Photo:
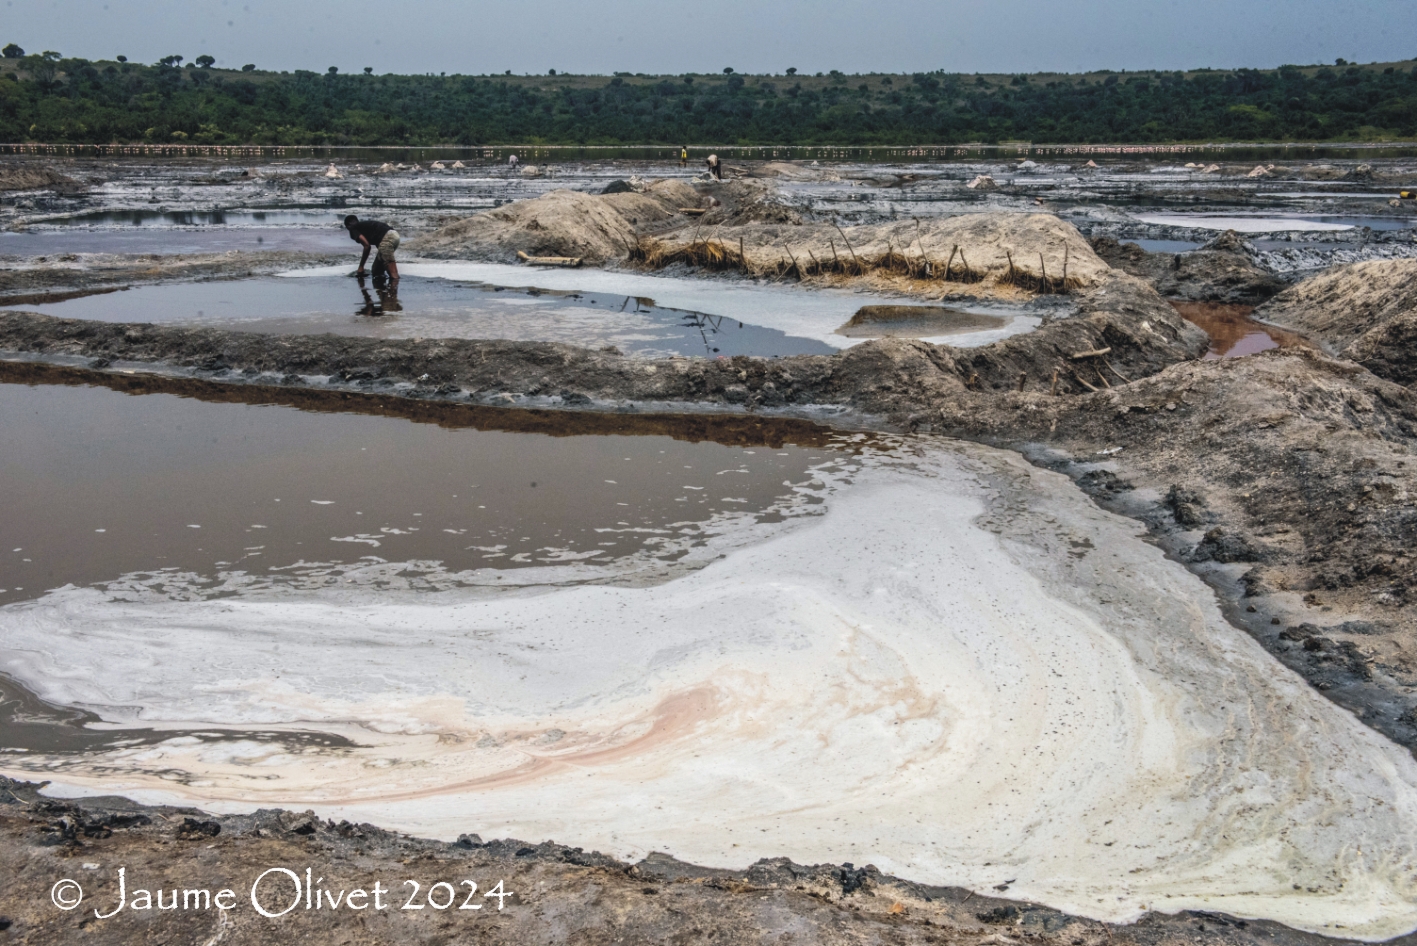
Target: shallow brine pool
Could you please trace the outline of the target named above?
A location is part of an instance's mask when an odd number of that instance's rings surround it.
[[[408,419],[70,388],[4,386],[7,527],[22,530],[11,546],[72,584],[0,606],[0,667],[37,702],[73,709],[80,724],[137,731],[131,742],[0,752],[0,771],[50,781],[51,794],[118,794],[229,811],[281,806],[452,839],[462,833],[564,842],[631,858],[659,850],[698,864],[741,868],[762,857],[866,864],[921,882],[993,889],[1088,916],[1123,921],[1149,910],[1221,910],[1336,935],[1381,938],[1417,928],[1417,760],[1320,696],[1223,619],[1209,589],[1058,475],[1034,469],[1015,454],[932,438],[843,442],[823,433],[694,443],[661,433],[555,437],[414,423]],[[159,574],[133,557],[171,553],[181,567]],[[502,567],[521,549],[533,554],[517,571]]]
[[[65,318],[212,326],[244,331],[290,334],[330,333],[382,337],[449,337],[558,342],[648,356],[680,354],[712,357],[826,354],[890,332],[844,335],[836,331],[875,298],[844,291],[811,291],[714,280],[668,278],[595,270],[542,270],[493,264],[405,263],[397,290],[349,276],[354,266],[325,268],[255,279],[153,285],[48,303],[15,306]],[[1041,321],[1032,309],[1016,306],[964,305],[958,310],[983,314],[981,320],[955,328],[941,324],[929,329],[928,340],[964,346],[979,345],[1035,328]]]
[[[1137,214],[1135,218],[1143,223],[1218,231],[1233,230],[1239,233],[1259,233],[1293,231],[1317,232],[1330,231],[1346,231],[1365,227],[1375,230],[1399,230],[1412,228],[1414,222],[1410,219],[1376,216],[1306,215],[1257,212],[1237,213],[1224,214],[1180,213]]]
[[[506,579],[501,570],[598,564],[628,558],[648,567],[664,567],[689,557],[725,522],[783,513],[806,501],[794,486],[813,479],[811,468],[837,455],[829,434],[808,424],[646,419],[619,423],[626,436],[604,436],[602,416],[441,407],[400,417],[404,401],[295,391],[260,404],[261,391],[179,382],[152,382],[178,393],[133,395],[92,385],[32,383],[55,372],[41,367],[0,363],[0,567],[0,602],[33,598],[64,584],[122,587],[187,587],[194,595],[277,585],[312,587],[333,583],[432,588]],[[714,436],[751,445],[730,447],[711,441]]]

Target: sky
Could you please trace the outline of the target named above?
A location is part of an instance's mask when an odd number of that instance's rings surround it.
[[[1254,67],[1300,64],[1399,60],[1417,57],[1417,0],[835,0],[533,0],[58,0],[1,0],[0,42],[98,60],[124,54],[131,60],[150,63],[165,55],[214,55],[219,66],[352,71],[471,74],[564,72],[673,74],[715,72],[780,73],[790,66],[809,73],[839,69],[846,72],[1019,72]]]

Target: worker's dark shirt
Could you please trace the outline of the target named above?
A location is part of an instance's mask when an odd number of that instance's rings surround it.
[[[349,229],[351,239],[358,243],[361,235],[365,238],[371,247],[377,247],[382,239],[392,228],[387,224],[380,221],[368,220],[362,220]]]

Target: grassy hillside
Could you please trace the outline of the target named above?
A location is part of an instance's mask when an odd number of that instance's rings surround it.
[[[1413,62],[1223,71],[1005,75],[920,74],[819,75],[543,76],[389,75],[223,70],[169,58],[155,65],[64,58],[54,53],[20,56],[12,45],[0,63],[0,141],[89,144],[134,143],[397,145],[526,143],[575,144],[869,145],[1020,141],[1043,143],[1250,141],[1376,141],[1417,139],[1417,72]]]

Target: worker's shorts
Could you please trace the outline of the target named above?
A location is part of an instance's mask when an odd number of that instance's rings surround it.
[[[396,263],[396,252],[401,242],[401,235],[395,230],[389,230],[378,245],[378,256],[386,264]]]

